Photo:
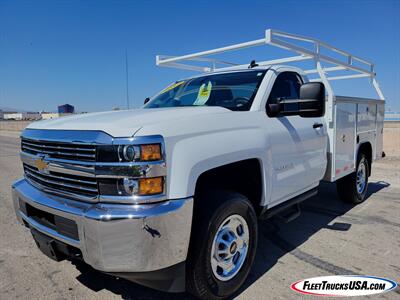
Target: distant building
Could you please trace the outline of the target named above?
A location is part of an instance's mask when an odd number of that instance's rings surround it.
[[[56,118],[60,117],[60,114],[59,113],[45,112],[41,112],[41,117],[43,120],[47,120]]]
[[[67,104],[62,105],[58,106],[58,113],[61,114],[70,114],[74,113],[74,106]]]
[[[40,113],[36,112],[4,112],[4,117],[2,117],[6,120],[39,120],[41,117]]]

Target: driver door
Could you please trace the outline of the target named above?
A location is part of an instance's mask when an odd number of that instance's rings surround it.
[[[269,105],[275,103],[280,100],[299,99],[299,95],[300,87],[303,83],[301,76],[294,72],[282,72],[276,78],[267,102],[267,114],[265,122],[265,130],[271,142],[269,153],[273,168],[272,173],[272,180],[271,203],[277,204],[300,194],[318,185],[325,169],[326,157],[326,135],[324,128],[313,128],[313,124],[317,122],[323,122],[320,117],[303,118],[297,115],[291,116],[273,116],[268,109]]]

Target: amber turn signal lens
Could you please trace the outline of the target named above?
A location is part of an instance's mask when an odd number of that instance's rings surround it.
[[[161,148],[160,144],[149,144],[145,145],[141,145],[141,160],[144,161],[150,161],[161,160]]]
[[[139,179],[139,195],[150,195],[159,194],[163,193],[163,177],[155,177],[151,178],[143,178]]]

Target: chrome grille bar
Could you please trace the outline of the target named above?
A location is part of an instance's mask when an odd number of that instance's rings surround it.
[[[35,151],[36,153],[53,154],[67,156],[76,157],[95,158],[95,155],[93,154],[83,154],[73,153],[69,153],[58,151],[49,151],[38,149],[34,149],[39,147],[32,148],[34,147],[28,146],[26,146],[23,142],[23,150],[27,149],[28,150]]]
[[[39,141],[22,138],[21,145],[21,150],[33,154],[45,154],[53,158],[60,158],[69,160],[94,161],[96,160],[96,148],[94,145],[82,144],[63,143],[44,141]]]
[[[95,149],[89,148],[81,148],[75,147],[74,145],[67,145],[69,146],[68,148],[66,143],[64,146],[58,146],[60,145],[54,146],[44,144],[40,145],[31,142],[31,141],[23,139],[23,144],[34,147],[42,148],[46,149],[46,148],[50,149],[65,150],[73,150],[82,151],[95,152]]]
[[[86,185],[79,184],[75,184],[71,182],[66,182],[66,180],[59,178],[55,176],[50,176],[46,174],[39,173],[38,171],[35,171],[31,168],[25,168],[25,175],[32,180],[40,184],[51,188],[55,188],[68,189],[69,191],[73,190],[77,192],[89,195],[95,197],[98,195],[97,182],[95,187],[90,187]],[[54,178],[58,178],[55,181]]]
[[[43,174],[39,173],[39,176],[43,176],[48,177],[54,179],[70,182],[76,183],[85,184],[95,187],[97,190],[97,184],[96,180],[88,181],[87,179],[85,180],[73,178],[69,178],[64,176],[57,175],[53,175],[56,173],[52,172],[49,174]],[[24,165],[24,168],[28,171],[35,173],[38,173],[37,169],[35,169],[27,165]]]

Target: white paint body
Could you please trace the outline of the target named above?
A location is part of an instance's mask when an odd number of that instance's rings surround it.
[[[316,187],[323,178],[333,181],[340,177],[331,175],[336,171],[328,169],[342,164],[355,163],[357,147],[337,147],[343,152],[337,153],[333,152],[337,143],[336,130],[347,130],[350,139],[355,142],[355,130],[350,129],[359,119],[359,127],[378,128],[383,121],[371,118],[365,121],[360,120],[352,106],[358,104],[339,104],[337,108],[335,103],[333,109],[345,109],[349,113],[347,119],[342,123],[336,118],[332,128],[325,122],[325,118],[302,118],[298,116],[291,116],[275,118],[268,117],[265,111],[265,105],[274,82],[280,72],[289,71],[296,72],[303,76],[304,80],[308,81],[304,72],[297,68],[286,66],[271,66],[267,72],[260,86],[250,111],[233,111],[220,107],[194,107],[142,109],[84,114],[32,123],[28,128],[60,130],[101,130],[115,137],[162,135],[165,141],[167,169],[167,197],[171,199],[186,198],[194,195],[197,180],[202,173],[208,170],[231,163],[247,159],[258,159],[262,168],[263,193],[260,205],[272,207]],[[382,147],[378,140],[382,137],[372,137],[368,134],[363,141],[373,141],[374,157],[379,157],[375,153]],[[313,123],[324,123],[322,128],[313,128]],[[355,103],[363,99],[353,99]],[[262,70],[267,67],[257,67]],[[334,157],[333,161],[328,159]]]

